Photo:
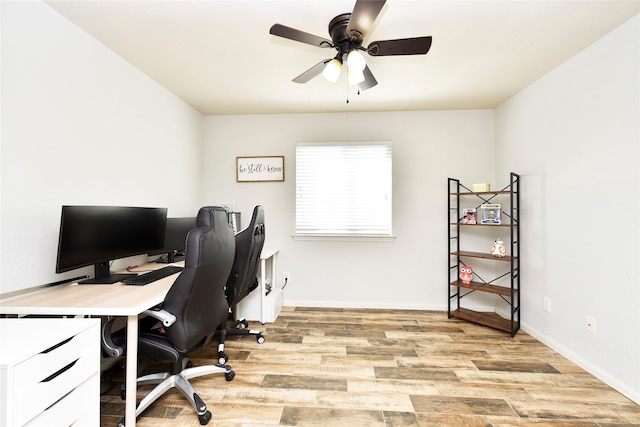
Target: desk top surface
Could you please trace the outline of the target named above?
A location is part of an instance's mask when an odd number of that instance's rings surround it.
[[[261,252],[261,254],[260,258],[265,260],[272,257],[278,253],[279,249],[276,248],[264,247]]]
[[[121,283],[107,284],[88,284],[80,285],[75,283],[40,289],[36,291],[0,301],[0,314],[69,315],[127,316],[139,314],[145,310],[162,302],[179,273],[170,276],[143,286],[127,285]],[[146,266],[140,266],[139,268],[142,272]]]

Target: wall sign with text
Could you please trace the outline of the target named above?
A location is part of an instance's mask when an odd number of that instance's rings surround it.
[[[262,157],[236,157],[236,174],[237,182],[281,181],[284,181],[284,156],[266,156]]]

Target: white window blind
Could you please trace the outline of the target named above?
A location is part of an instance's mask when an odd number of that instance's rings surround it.
[[[391,236],[392,214],[392,150],[391,141],[383,142],[337,143],[298,143],[296,150],[296,234],[305,235],[378,235]]]

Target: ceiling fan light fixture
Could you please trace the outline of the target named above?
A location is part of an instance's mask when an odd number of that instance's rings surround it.
[[[280,24],[275,24],[269,29],[269,34],[316,47],[335,49],[338,53],[334,59],[324,59],[293,79],[293,83],[305,83],[322,73],[329,82],[337,82],[340,78],[342,64],[346,65],[347,73],[345,77],[350,85],[359,85],[359,90],[367,90],[378,84],[366,62],[363,52],[373,56],[424,55],[431,49],[432,36],[413,37],[400,39],[378,40],[370,43],[366,48],[361,45],[368,38],[368,34],[372,29],[386,3],[386,0],[356,0],[351,13],[343,13],[334,17],[329,23],[328,30],[331,40],[322,37]]]
[[[361,72],[365,69],[366,65],[366,61],[364,57],[361,52],[357,49],[352,49],[349,53],[347,57],[347,62],[348,68],[350,72],[352,71]]]
[[[365,81],[365,79],[363,71],[349,70],[348,71],[348,82],[350,86],[356,85]]]
[[[341,72],[342,62],[335,58],[327,63],[322,73],[325,78],[326,79],[331,82],[336,82],[338,79]]]

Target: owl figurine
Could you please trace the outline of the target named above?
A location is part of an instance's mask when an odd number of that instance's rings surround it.
[[[473,270],[471,266],[464,265],[460,265],[460,280],[465,284],[470,284],[472,280],[472,276]]]
[[[493,246],[491,250],[491,254],[495,257],[499,257],[501,258],[505,256],[506,252],[506,251],[505,247],[503,243],[500,239],[496,239],[498,240],[495,240]]]

